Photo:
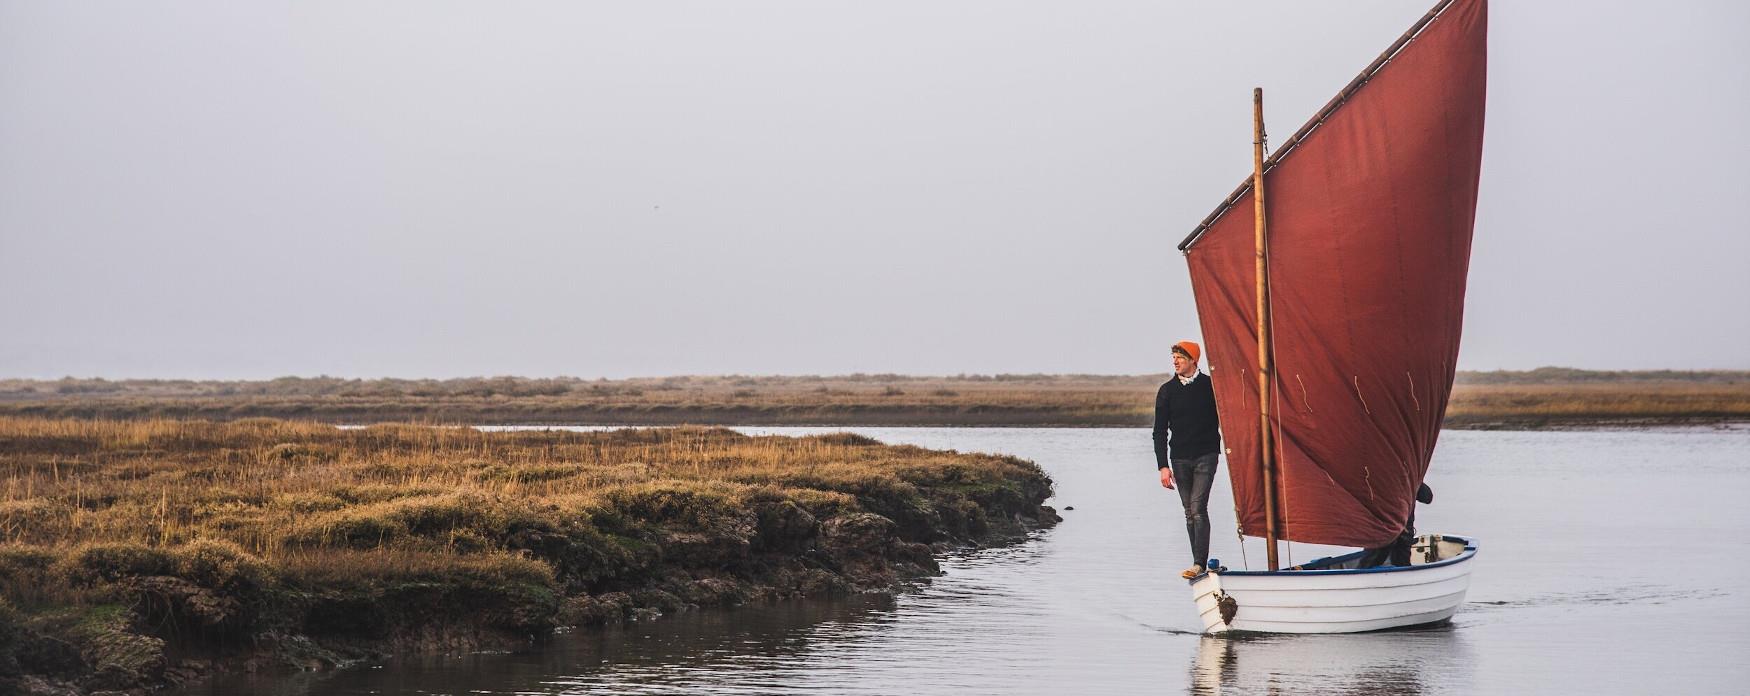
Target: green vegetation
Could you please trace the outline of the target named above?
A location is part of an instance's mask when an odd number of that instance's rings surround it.
[[[346,430],[316,423],[253,419],[232,422],[60,420],[0,417],[0,469],[7,489],[0,499],[0,693],[31,678],[90,690],[135,688],[192,678],[207,661],[237,668],[332,665],[373,653],[516,644],[563,626],[632,620],[695,607],[813,594],[891,589],[901,578],[934,573],[933,553],[951,545],[1016,538],[1029,526],[1051,524],[1050,482],[1036,465],[1009,457],[932,451],[843,434],[803,438],[751,437],[721,429],[685,428],[584,433],[544,431],[485,433],[468,428],[385,425]]]
[[[911,377],[896,375],[852,375],[836,377],[677,377],[616,380],[493,378],[438,380],[283,378],[267,381],[111,380],[94,379],[0,380],[0,415],[140,419],[161,418],[231,420],[255,417],[295,418],[337,423],[423,422],[480,424],[747,425],[1145,426],[1150,422],[1153,393],[1166,376],[1026,375]],[[1750,371],[1689,371],[1600,372],[1551,367],[1527,371],[1460,372],[1452,399],[1447,427],[1529,427],[1618,423],[1680,423],[1750,420]]]

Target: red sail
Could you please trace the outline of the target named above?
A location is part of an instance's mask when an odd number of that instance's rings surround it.
[[[1455,0],[1265,174],[1274,368],[1272,410],[1278,447],[1280,538],[1302,542],[1368,547],[1386,544],[1404,528],[1434,449],[1452,384],[1459,341],[1483,141],[1486,61],[1486,0]],[[1242,533],[1261,537],[1266,529],[1259,438],[1253,201],[1249,191],[1185,247],[1223,429]]]

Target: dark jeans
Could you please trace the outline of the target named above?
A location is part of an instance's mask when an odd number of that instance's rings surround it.
[[[1196,565],[1203,566],[1207,564],[1210,533],[1210,526],[1208,514],[1208,501],[1218,463],[1218,452],[1189,459],[1172,459],[1170,465],[1184,510],[1186,525]]]

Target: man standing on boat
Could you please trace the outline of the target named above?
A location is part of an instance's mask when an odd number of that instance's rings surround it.
[[[1153,432],[1154,446],[1161,486],[1179,491],[1195,563],[1181,574],[1186,578],[1192,578],[1203,572],[1208,558],[1210,531],[1208,500],[1217,468],[1220,446],[1219,421],[1210,377],[1197,371],[1201,348],[1192,341],[1181,341],[1172,347],[1174,376],[1161,386],[1156,396]]]

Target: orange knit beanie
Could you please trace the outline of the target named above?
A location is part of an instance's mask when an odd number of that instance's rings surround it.
[[[1183,353],[1194,363],[1200,359],[1200,348],[1198,344],[1188,340],[1184,340],[1173,345],[1173,351]]]

